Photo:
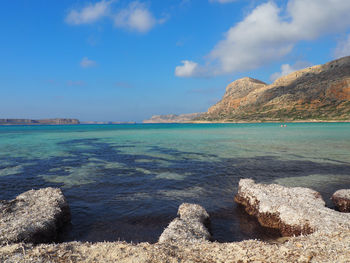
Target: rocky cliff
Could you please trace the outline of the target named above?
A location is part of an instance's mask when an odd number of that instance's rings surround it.
[[[208,109],[206,113],[196,118],[196,120],[203,121],[310,121],[350,121],[350,57],[345,57],[340,59],[332,61],[323,65],[318,65],[294,72],[286,76],[280,78],[270,85],[255,79],[249,78],[238,79],[227,86],[225,95],[218,103]]]
[[[80,124],[79,120],[77,119],[70,119],[57,118],[53,119],[42,119],[38,120],[26,119],[0,119],[0,125],[59,125],[76,124]]]
[[[189,114],[184,114],[178,115],[174,114],[164,115],[155,115],[151,117],[153,118],[146,120],[144,120],[143,123],[181,123],[192,122],[192,120],[199,117],[202,113],[193,113]]]

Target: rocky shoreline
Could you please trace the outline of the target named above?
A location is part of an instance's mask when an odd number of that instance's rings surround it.
[[[51,242],[56,240],[58,235],[59,229],[66,223],[70,222],[71,216],[68,204],[61,190],[57,188],[49,187],[37,190],[32,190],[22,193],[14,199],[9,201],[0,201],[0,245],[11,243],[25,242],[28,243],[38,243]]]
[[[271,242],[264,242],[256,240],[248,240],[240,242],[220,243],[210,241],[209,216],[203,207],[195,204],[183,204],[179,207],[178,216],[168,226],[155,244],[143,243],[137,244],[122,242],[101,242],[95,243],[71,242],[56,244],[43,244],[35,245],[29,240],[12,238],[0,245],[0,262],[7,262],[350,262],[350,213],[343,213],[327,208],[324,201],[319,193],[310,189],[298,187],[290,188],[274,184],[270,185],[258,184],[250,179],[240,179],[239,190],[235,198],[236,202],[242,204],[248,213],[257,217],[262,225],[279,229],[285,237]],[[46,202],[44,208],[57,207],[51,211],[67,211],[59,189],[45,189],[51,193],[55,190],[59,202]],[[2,216],[13,213],[9,206],[10,201],[2,201],[0,208]],[[64,213],[64,220],[60,222],[67,222],[68,214]],[[31,215],[36,216],[35,212],[43,212],[32,210]],[[2,218],[0,224],[2,228],[5,224]],[[38,191],[31,191],[31,198]],[[5,229],[0,237],[4,240]],[[7,223],[14,219],[8,216]],[[36,223],[27,221],[28,226]],[[20,196],[13,200],[21,200]],[[28,216],[23,222],[30,220]],[[336,198],[332,198],[336,204]]]

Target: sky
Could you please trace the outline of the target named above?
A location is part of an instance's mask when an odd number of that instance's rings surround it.
[[[2,0],[0,12],[0,92],[1,96],[0,118],[77,118],[83,121],[141,121],[157,114],[176,114],[204,112],[221,98],[227,85],[234,80],[247,76],[271,83],[279,77],[305,67],[325,63],[331,60],[350,55],[350,0],[277,0],[273,1],[253,0],[146,0],[135,1],[117,0]]]

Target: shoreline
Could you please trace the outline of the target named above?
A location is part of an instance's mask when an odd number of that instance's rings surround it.
[[[274,120],[266,121],[261,121],[257,120],[251,121],[208,121],[194,121],[190,123],[219,123],[240,124],[259,123],[349,123],[350,121],[350,120],[316,120],[310,119],[312,120],[292,120],[278,121],[280,120],[272,121]]]
[[[175,122],[120,122],[100,123],[96,122],[96,123],[83,122],[75,124],[71,123],[60,124],[58,123],[32,123],[24,124],[0,123],[0,127],[3,126],[76,126],[99,125],[134,125],[147,124],[145,125],[152,124],[250,124],[273,123],[350,123],[350,120],[322,120],[311,119],[307,120],[288,120],[282,121],[278,120],[260,121],[262,120],[242,121],[203,121],[201,120],[197,121]]]
[[[208,232],[201,233],[208,215],[199,205],[183,204],[179,207],[179,218],[175,218],[164,231],[165,236],[159,238],[159,242],[154,244],[144,242],[140,243],[130,243],[118,241],[112,242],[70,242],[42,244],[20,243],[5,244],[0,246],[0,261],[5,262],[306,262],[350,262],[350,232],[349,213],[343,213],[327,208],[321,196],[312,189],[299,187],[289,188],[274,184],[256,184],[252,179],[241,179],[235,201],[245,206],[247,212],[259,218],[260,224],[270,224],[272,228],[285,229],[289,230],[288,235],[277,240],[267,242],[251,239],[238,242],[220,243],[207,240]],[[313,213],[308,212],[311,208]],[[323,215],[320,219],[319,214]]]
[[[296,120],[276,121],[261,121],[256,120],[252,121],[199,121],[179,122],[156,122],[138,123],[135,124],[251,124],[272,123],[350,123],[350,120]]]

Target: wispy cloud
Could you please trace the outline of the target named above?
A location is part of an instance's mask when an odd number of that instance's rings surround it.
[[[87,68],[96,66],[96,62],[87,58],[88,57],[85,57],[81,60],[80,65],[83,68]]]
[[[110,10],[109,11],[110,4],[114,1],[107,1],[103,0],[94,4],[89,4],[86,6],[80,9],[76,10],[74,9],[69,12],[65,19],[65,21],[69,24],[73,25],[90,24],[95,22],[104,17],[108,15]]]
[[[232,27],[225,33],[225,37],[220,41],[217,44],[207,56],[208,60],[205,65],[201,66],[197,62],[185,63],[181,66],[176,67],[175,74],[181,77],[191,77],[205,74],[212,75],[228,74],[234,72],[254,69],[266,64],[280,59],[290,53],[297,42],[302,41],[314,40],[323,35],[340,32],[344,31],[350,27],[350,19],[347,18],[350,11],[350,1],[338,0],[289,0],[285,9],[278,7],[274,2],[269,2],[259,5],[248,14],[243,20]],[[176,74],[176,72],[183,72],[186,74]]]
[[[153,28],[158,24],[164,23],[169,17],[165,17],[157,19],[149,9],[147,5],[141,2],[137,1],[131,2],[128,6],[117,11],[113,11],[111,7],[113,3],[118,2],[115,0],[111,0],[109,1],[103,0],[93,4],[89,4],[82,8],[78,9],[72,9],[67,15],[65,19],[66,23],[73,25],[92,24],[103,18],[107,18],[112,21],[115,27],[137,32],[141,33],[145,33],[149,31]]]
[[[131,3],[130,3],[128,7],[122,10],[115,15],[114,23],[116,27],[121,28],[127,29],[132,31],[136,31],[142,33],[148,32],[157,24],[157,20],[149,10],[145,4],[136,1]]]
[[[341,40],[337,43],[337,46],[334,51],[334,54],[333,54],[335,58],[338,58],[346,56],[350,56],[350,34],[347,36],[348,37]]]

